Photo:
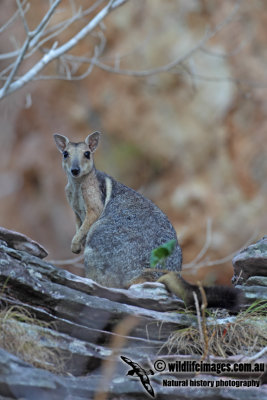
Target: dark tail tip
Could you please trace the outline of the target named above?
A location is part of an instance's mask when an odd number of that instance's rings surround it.
[[[216,307],[223,308],[227,309],[232,312],[239,312],[243,302],[243,295],[242,291],[233,287],[221,286],[210,287],[204,288],[207,297],[208,307]]]

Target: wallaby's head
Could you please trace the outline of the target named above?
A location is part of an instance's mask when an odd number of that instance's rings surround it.
[[[98,145],[100,135],[98,132],[94,132],[86,137],[85,141],[77,143],[70,142],[68,138],[62,135],[58,134],[54,134],[54,137],[57,147],[62,154],[63,157],[62,162],[63,167],[67,174],[75,178],[79,178],[91,172],[94,167],[93,156],[92,156]]]

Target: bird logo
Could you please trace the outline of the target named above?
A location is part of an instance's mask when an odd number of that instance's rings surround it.
[[[124,356],[121,356],[121,359],[127,364],[133,368],[126,373],[127,376],[132,376],[136,375],[140,380],[143,386],[150,396],[154,398],[155,396],[154,391],[150,383],[150,381],[148,375],[154,375],[154,374],[153,370],[146,371],[145,369],[141,367],[138,363],[134,362],[130,359]]]

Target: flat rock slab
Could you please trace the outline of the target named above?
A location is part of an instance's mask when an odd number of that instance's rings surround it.
[[[20,250],[28,252],[30,254],[40,258],[45,258],[48,254],[48,253],[44,247],[38,243],[27,236],[21,233],[15,231],[9,230],[3,227],[0,227],[0,239],[4,241],[11,247],[12,247],[17,250]]]
[[[235,275],[237,278],[241,273],[241,278],[246,279],[252,276],[267,276],[267,235],[260,240],[254,244],[250,245],[245,249],[241,251],[236,255],[234,257],[232,261],[233,263]]]

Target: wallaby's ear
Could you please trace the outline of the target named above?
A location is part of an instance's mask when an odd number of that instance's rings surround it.
[[[94,132],[86,137],[85,142],[89,147],[90,151],[93,153],[96,149],[97,148],[100,136],[100,133],[98,132]]]
[[[62,135],[58,134],[54,134],[54,139],[57,147],[60,152],[62,152],[64,151],[66,147],[69,142],[69,139],[66,137]]]

